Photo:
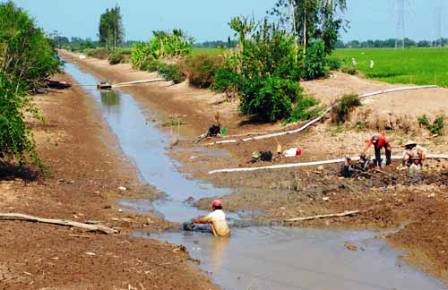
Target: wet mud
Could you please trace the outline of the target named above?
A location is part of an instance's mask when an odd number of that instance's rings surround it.
[[[375,239],[373,232],[357,232],[256,227],[236,227],[230,240],[217,240],[203,234],[169,233],[155,234],[140,232],[136,236],[155,238],[186,246],[193,257],[200,260],[202,269],[211,273],[211,278],[225,289],[320,289],[331,287],[337,289],[444,289],[443,285],[436,280],[404,264],[400,258],[400,253],[393,250],[383,241]],[[358,186],[388,188],[398,185],[393,174],[376,181],[376,177],[363,179],[362,186],[355,179],[349,182],[337,182],[320,171],[305,171],[307,177],[315,177],[321,181],[316,184],[313,178],[301,179],[296,172],[283,172],[294,177],[290,181],[279,183],[276,174],[256,174],[250,178],[232,175],[213,179],[215,186],[208,182],[196,180],[181,173],[176,162],[169,155],[168,149],[170,137],[149,121],[148,109],[144,113],[132,96],[121,91],[114,95],[105,96],[93,89],[90,94],[95,98],[105,119],[118,139],[122,150],[140,172],[141,179],[151,184],[166,195],[158,201],[132,200],[121,200],[120,205],[131,210],[157,212],[170,221],[180,222],[204,213],[186,201],[207,198],[214,196],[227,196],[230,209],[241,210],[242,202],[236,203],[232,209],[232,199],[271,193],[264,206],[254,208],[269,212],[276,206],[275,199],[289,199],[295,204],[301,199],[310,201],[306,206],[314,206],[312,202],[334,193],[349,194],[358,191]],[[72,65],[67,65],[67,71],[79,81],[88,83],[97,80],[88,74],[82,72]],[[229,195],[230,191],[224,188],[230,185],[251,190],[250,194]],[[228,155],[221,150],[214,153],[207,151],[212,157]],[[282,217],[293,214],[285,208]],[[346,246],[347,242],[354,244],[350,251]],[[251,210],[250,205],[243,208]],[[253,183],[248,186],[248,179]],[[353,188],[352,192],[345,189]]]

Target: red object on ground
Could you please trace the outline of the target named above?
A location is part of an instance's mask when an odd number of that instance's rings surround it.
[[[302,148],[298,147],[296,152],[296,156],[301,157],[303,152],[302,153]]]

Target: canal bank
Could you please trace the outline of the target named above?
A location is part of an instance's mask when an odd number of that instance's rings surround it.
[[[444,289],[442,284],[431,278],[400,262],[398,254],[390,249],[383,241],[376,245],[369,246],[368,240],[373,240],[374,234],[367,232],[297,230],[265,228],[234,229],[228,248],[225,244],[213,249],[217,245],[210,245],[210,236],[198,235],[187,235],[180,232],[157,235],[153,237],[177,243],[184,242],[194,258],[194,251],[200,251],[197,257],[203,261],[203,270],[213,272],[212,278],[224,288],[248,288],[260,281],[259,289],[271,288],[280,289],[322,289],[328,286],[326,277],[336,277],[331,285],[335,289],[387,289],[391,285],[398,289]],[[88,89],[88,93],[94,97],[111,129],[116,134],[122,150],[139,170],[142,179],[164,192],[166,196],[164,200],[153,204],[155,211],[174,221],[184,221],[201,213],[184,201],[191,197],[195,199],[223,194],[222,189],[216,189],[209,183],[192,180],[178,172],[174,161],[169,158],[167,150],[169,138],[148,120],[152,120],[146,109],[144,114],[130,94],[118,92],[118,100],[111,110],[110,102],[103,102],[100,92],[95,89]],[[80,71],[72,65],[67,65],[67,71],[80,83],[89,83],[96,80],[87,74]],[[356,263],[344,245],[351,242],[358,244]],[[253,251],[245,263],[242,254],[260,241],[264,242],[259,247],[253,247]],[[294,275],[295,271],[290,271],[286,280],[284,267],[292,269],[306,269],[303,275]],[[146,208],[138,203],[133,205],[127,201],[129,208]],[[325,242],[329,243],[327,247],[310,247]],[[220,250],[223,259],[212,259]],[[158,154],[157,158],[147,159],[147,155]],[[373,267],[367,261],[375,261],[379,263]],[[228,261],[239,264],[242,268],[238,268]],[[260,267],[251,266],[258,260]],[[271,275],[266,275],[262,270],[268,270]],[[221,274],[228,268],[228,275]],[[306,259],[302,259],[306,254],[310,254]],[[322,271],[324,265],[330,266]],[[328,258],[330,252],[335,254]],[[311,244],[304,241],[315,241]],[[155,145],[157,151],[152,151]],[[313,276],[310,272],[318,273]],[[217,263],[206,262],[212,260]]]

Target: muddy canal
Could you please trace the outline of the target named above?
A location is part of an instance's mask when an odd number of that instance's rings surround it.
[[[324,289],[339,290],[388,289],[419,290],[446,289],[441,283],[405,264],[399,259],[399,253],[389,248],[384,241],[375,239],[375,233],[365,232],[256,227],[232,228],[232,237],[228,239],[215,239],[208,235],[176,232],[159,234],[135,233],[139,236],[155,238],[173,243],[185,245],[193,257],[200,260],[202,269],[210,273],[213,280],[224,289],[293,289],[320,290]],[[137,167],[143,181],[149,183],[166,194],[165,198],[156,202],[123,200],[121,206],[137,211],[146,211],[155,210],[170,221],[181,222],[204,213],[184,202],[189,197],[198,198],[226,194],[228,190],[215,188],[208,183],[190,179],[177,170],[178,164],[168,156],[167,151],[170,138],[153,123],[151,117],[144,113],[132,96],[121,91],[102,93],[93,87],[85,87],[86,91],[95,99],[105,119],[117,138],[123,152]],[[72,64],[66,64],[65,70],[80,84],[96,84],[98,80],[90,74],[82,71]],[[355,251],[349,250],[345,247],[348,242]]]

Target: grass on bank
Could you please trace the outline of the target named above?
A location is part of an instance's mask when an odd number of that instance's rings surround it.
[[[229,49],[225,48],[202,48],[194,47],[192,51],[192,54],[195,55],[201,54],[218,55],[222,55]]]
[[[352,59],[356,59],[356,68],[366,76],[366,77],[390,83],[416,84],[419,85],[436,85],[448,87],[448,48],[419,48],[397,49],[339,49],[332,54],[343,61],[345,65],[352,66]],[[370,68],[371,59],[374,63],[374,67]]]

